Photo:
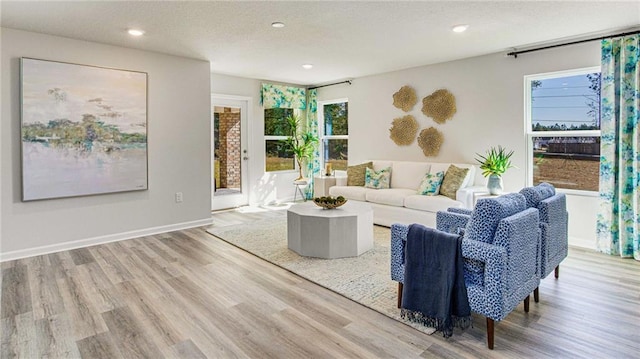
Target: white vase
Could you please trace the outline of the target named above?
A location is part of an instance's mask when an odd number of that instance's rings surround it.
[[[492,195],[500,195],[503,191],[503,182],[501,176],[495,175],[496,174],[491,174],[488,179],[487,186],[488,191]]]

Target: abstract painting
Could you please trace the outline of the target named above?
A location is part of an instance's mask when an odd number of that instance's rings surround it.
[[[22,200],[26,201],[140,190],[148,189],[147,152],[147,73],[27,58],[21,58],[21,131],[22,153]]]

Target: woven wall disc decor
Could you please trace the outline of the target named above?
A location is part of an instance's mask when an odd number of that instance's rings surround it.
[[[455,98],[452,93],[445,89],[441,89],[434,92],[430,95],[424,98],[423,101],[422,113],[431,118],[437,123],[442,124],[453,117],[453,115],[457,112]]]
[[[393,97],[393,105],[398,108],[404,111],[404,112],[408,112],[414,107],[418,100],[415,91],[412,87],[408,86],[404,86],[394,94]]]
[[[434,127],[430,127],[421,131],[418,140],[418,145],[422,150],[425,156],[430,157],[437,156],[439,152],[444,139],[443,134]]]
[[[417,120],[411,115],[407,115],[400,118],[393,119],[392,126],[389,130],[390,132],[390,137],[396,144],[401,146],[406,145],[410,145],[415,140],[419,126]]]

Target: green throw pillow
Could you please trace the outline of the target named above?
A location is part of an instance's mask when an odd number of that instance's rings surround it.
[[[366,168],[373,168],[373,162],[367,162],[361,164],[347,167],[347,186],[364,186],[365,182],[365,172]]]
[[[418,189],[418,194],[430,196],[434,196],[439,194],[440,187],[441,187],[444,176],[444,171],[440,171],[435,174],[430,173],[426,173],[422,180],[422,181]]]
[[[444,177],[440,190],[440,194],[448,197],[455,200],[457,191],[461,186],[469,170],[468,168],[460,168],[454,165],[450,165]]]
[[[378,189],[388,189],[390,186],[391,166],[386,168],[379,171],[377,171],[369,168],[365,168],[365,187],[369,188]]]

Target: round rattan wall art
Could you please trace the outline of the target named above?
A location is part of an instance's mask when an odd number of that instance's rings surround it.
[[[454,95],[446,89],[441,89],[434,92],[430,95],[424,98],[423,101],[422,113],[431,118],[437,123],[442,124],[453,117],[457,110]]]
[[[404,111],[404,112],[408,112],[414,107],[418,100],[415,91],[412,87],[408,86],[404,86],[394,94],[393,97],[393,105],[398,108]]]
[[[418,145],[422,150],[425,156],[430,157],[437,156],[439,152],[444,139],[443,134],[434,127],[430,127],[426,129],[423,129],[418,137]]]
[[[400,118],[393,119],[392,126],[389,130],[390,132],[390,137],[396,144],[400,146],[404,146],[409,145],[414,142],[417,134],[419,125],[416,119],[411,115],[407,115]]]

